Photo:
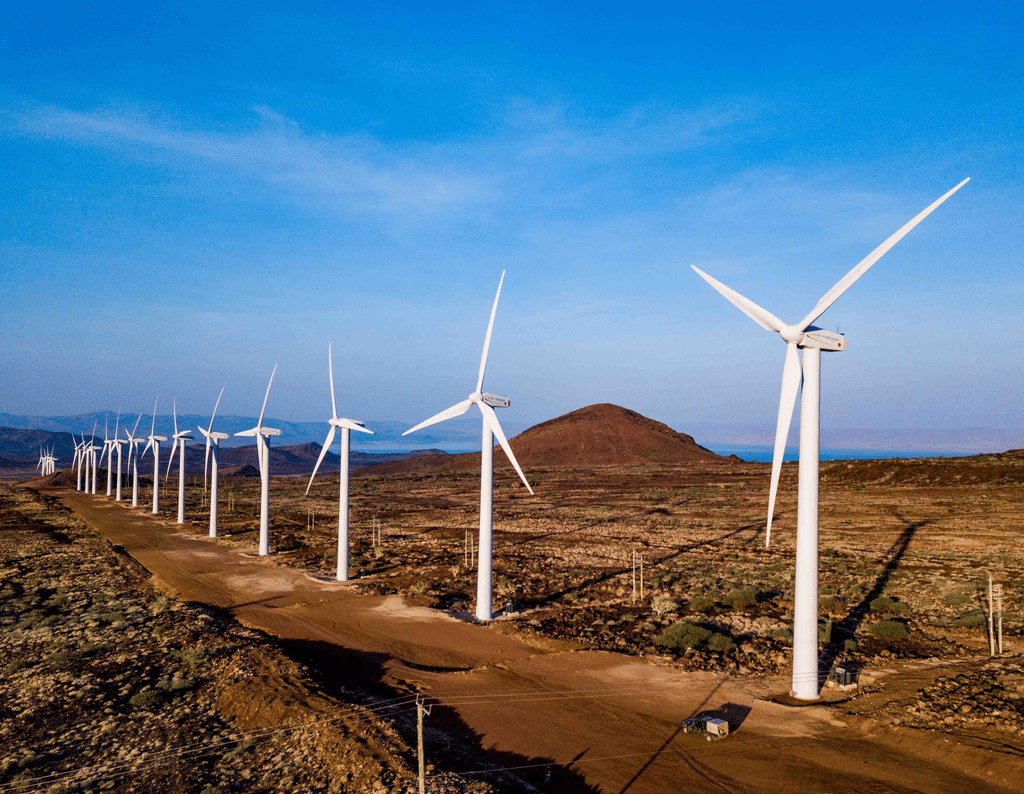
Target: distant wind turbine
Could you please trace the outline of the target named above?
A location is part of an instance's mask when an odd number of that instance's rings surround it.
[[[332,410],[332,418],[328,421],[330,428],[307,487],[307,496],[320,465],[328,452],[333,441],[336,430],[341,427],[341,447],[339,493],[338,544],[336,577],[338,581],[348,581],[349,533],[349,470],[350,430],[372,434],[372,431],[366,429],[361,421],[337,417],[331,348],[329,343],[329,378],[331,390]]]
[[[212,473],[210,479],[210,498],[209,537],[217,537],[218,507],[218,459],[219,441],[229,438],[228,434],[212,431],[213,424],[224,389],[222,386],[213,411],[208,429],[197,428],[206,439],[206,455],[204,463],[204,489],[206,485],[206,474],[209,467],[212,452]]]
[[[122,445],[128,441],[119,438],[119,409],[115,429],[115,434],[111,441],[111,456],[116,447],[117,459],[116,493],[114,501],[122,501]],[[108,458],[108,463],[112,462]]]
[[[77,492],[82,490],[82,473],[85,441],[83,432],[81,442],[75,444],[75,450],[72,468],[76,468],[77,472],[76,487]],[[73,432],[71,437],[74,439]]]
[[[492,308],[485,338],[475,390],[464,400],[416,425],[405,432],[403,436],[430,425],[462,415],[474,405],[480,410],[482,417],[482,450],[481,473],[480,525],[476,616],[478,620],[486,621],[492,619],[492,545],[493,469],[493,454],[494,436],[498,440],[517,473],[531,495],[533,491],[516,459],[494,412],[494,407],[507,407],[511,404],[508,398],[482,392],[489,346],[498,302],[505,272],[503,270]]]
[[[799,699],[816,699],[819,693],[818,650],[818,542],[820,355],[822,351],[843,351],[847,346],[845,337],[812,325],[850,286],[910,231],[969,180],[965,179],[919,213],[867,256],[822,297],[808,314],[796,324],[788,325],[769,312],[694,266],[694,270],[716,290],[766,330],[778,333],[787,344],[773,457],[766,536],[768,544],[784,450],[802,378],[799,461],[797,537],[794,608],[792,694]]]
[[[107,459],[107,485],[106,494],[108,498],[113,494],[112,478],[112,461],[110,455],[112,448],[111,442],[108,436],[109,430],[107,421],[105,419],[105,432],[104,443],[100,459],[101,465],[105,456]]]
[[[172,406],[174,427],[173,444],[169,456],[167,472],[165,476],[165,484],[173,462],[175,449],[180,449],[179,460],[178,501],[177,524],[183,524],[185,520],[185,442],[195,439],[185,431],[178,432],[176,420],[176,401],[172,399]]]
[[[147,444],[142,453],[143,457],[152,446],[153,450],[154,471],[153,480],[152,514],[158,514],[159,510],[159,452],[160,442],[167,440],[167,437],[155,435],[155,423],[157,406],[159,397],[157,396],[154,405],[152,420],[151,434],[148,437]]]
[[[270,436],[281,436],[281,430],[262,426],[267,402],[277,366],[276,363],[270,378],[257,424],[254,428],[236,433],[235,436],[255,436],[257,444],[258,461],[261,480],[261,502],[259,548],[259,554],[263,556],[269,554],[269,446],[266,439]]]
[[[136,422],[130,434],[127,434],[128,452],[128,456],[127,467],[132,470],[133,478],[132,506],[137,508],[138,504],[139,483],[138,480],[138,459],[140,455],[137,447],[143,438],[135,435],[141,418],[141,414],[139,414]]]
[[[94,427],[89,446],[87,450],[89,456],[88,461],[91,468],[91,489],[90,493],[94,495],[97,493],[97,461],[96,452],[101,449],[95,445],[95,437],[97,424],[94,420]]]

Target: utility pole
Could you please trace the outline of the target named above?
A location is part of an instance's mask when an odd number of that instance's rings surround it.
[[[997,629],[996,633],[997,643],[997,649],[1000,656],[1003,652],[1002,635],[1002,585],[997,583],[993,588],[993,592],[995,599],[995,604],[997,619]]]
[[[424,743],[423,720],[424,713],[429,716],[433,706],[426,706],[425,701],[419,694],[416,699],[417,715],[418,751],[419,794],[425,794],[425,766]]]
[[[994,656],[996,652],[995,647],[995,637],[993,621],[993,586],[991,573],[988,571],[988,622],[990,645],[990,656]]]

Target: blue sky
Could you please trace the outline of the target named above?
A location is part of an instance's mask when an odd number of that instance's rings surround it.
[[[70,414],[105,409],[148,411],[157,392],[189,413],[205,413],[226,384],[221,412],[255,415],[273,363],[281,362],[267,412],[298,421],[327,418],[326,347],[332,340],[340,412],[356,418],[419,421],[471,392],[491,302],[502,269],[507,270],[485,387],[514,400],[502,419],[522,427],[593,402],[617,402],[685,431],[691,423],[774,424],[784,346],[712,291],[688,267],[697,265],[786,320],[795,321],[852,266],[921,209],[966,176],[973,180],[892,250],[818,321],[849,336],[849,351],[824,357],[822,427],[1022,427],[1024,198],[1024,12],[1012,4],[860,4],[827,10],[815,5],[728,4],[699,10],[661,3],[364,3],[220,3],[151,10],[132,4],[14,4],[2,24],[0,219],[0,413]]]

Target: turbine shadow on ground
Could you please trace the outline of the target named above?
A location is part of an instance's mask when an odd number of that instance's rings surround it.
[[[872,602],[883,594],[888,583],[900,564],[918,530],[935,522],[934,518],[912,522],[908,521],[896,511],[892,511],[892,515],[905,526],[894,543],[885,553],[888,560],[872,587],[859,603],[851,609],[836,625],[838,636],[853,638],[870,610]],[[822,664],[818,674],[821,681],[827,676],[839,653],[836,643],[825,648],[822,654]]]

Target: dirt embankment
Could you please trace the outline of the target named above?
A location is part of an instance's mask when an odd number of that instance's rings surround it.
[[[241,627],[215,610],[171,600],[154,588],[148,573],[130,557],[103,541],[60,506],[27,490],[0,486],[0,648],[5,659],[0,678],[0,787],[53,792],[95,790],[142,792],[401,791],[415,791],[415,753],[383,713],[399,713],[408,724],[409,698],[386,704],[350,686],[342,696],[327,690],[264,635]],[[490,786],[435,775],[431,785],[442,791],[489,791]]]

